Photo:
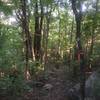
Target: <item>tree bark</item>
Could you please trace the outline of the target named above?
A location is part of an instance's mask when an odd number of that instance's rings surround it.
[[[58,10],[58,16],[59,20],[58,18],[59,22],[59,26],[58,29],[59,27],[58,32],[59,36],[58,41],[58,51],[57,51],[60,56],[61,54],[61,21],[59,7]]]
[[[73,11],[75,15],[76,27],[76,42],[78,53],[78,54],[80,57],[79,61],[80,67],[80,88],[81,96],[81,100],[85,100],[85,69],[84,71],[85,67],[85,64],[83,51],[81,41],[81,26],[82,16],[81,5],[81,1],[79,0],[78,2],[80,6],[81,7],[77,8],[76,0],[71,0],[72,6]]]
[[[40,60],[41,56],[41,35],[42,31],[43,17],[43,6],[41,0],[40,1],[40,6],[41,12],[39,17],[39,7],[38,2],[36,2],[35,7],[35,28],[34,41],[34,50],[35,58],[38,62]]]
[[[19,13],[23,12],[22,13],[20,17],[21,24],[23,37],[24,41],[23,39],[25,47],[25,58],[26,64],[25,71],[25,75],[27,75],[27,71],[29,70],[29,61],[30,59],[33,60],[33,53],[32,48],[33,50],[32,44],[32,40],[31,33],[29,31],[29,22],[27,13],[29,13],[27,10],[27,0],[20,0],[21,4],[21,12]]]

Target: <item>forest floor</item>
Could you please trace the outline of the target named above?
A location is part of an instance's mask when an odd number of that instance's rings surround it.
[[[48,70],[48,79],[45,83],[44,86],[40,87],[33,87],[33,90],[29,93],[26,94],[24,98],[24,100],[68,100],[67,97],[67,93],[69,89],[70,88],[71,88],[73,84],[72,83],[68,78],[68,75],[66,73],[66,69],[65,71],[66,66],[61,66],[58,68],[53,67],[55,66],[51,66],[52,68]]]
[[[69,77],[70,76],[68,70],[65,68],[68,68],[68,66],[66,66],[63,64],[59,64],[57,65],[53,63],[51,63],[48,66],[47,70],[46,68],[46,74],[45,74],[47,79],[42,78],[45,76],[41,77],[43,76],[41,74],[39,78],[37,79],[39,80],[30,80],[30,83],[27,85],[31,84],[31,86],[32,86],[30,91],[23,93],[24,94],[20,97],[16,96],[18,97],[14,97],[12,96],[13,94],[6,96],[8,95],[4,95],[2,98],[0,95],[0,100],[70,100],[67,98],[69,89],[70,89],[75,85],[73,81],[72,83],[72,79],[71,81]],[[37,82],[36,83],[36,84],[33,83]]]

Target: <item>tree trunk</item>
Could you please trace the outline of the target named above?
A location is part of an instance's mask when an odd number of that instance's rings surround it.
[[[73,18],[72,23],[70,35],[70,46],[72,43],[73,32],[74,24],[74,20]],[[69,56],[69,73],[70,71],[71,64],[72,56],[72,47],[70,47]]]
[[[96,0],[96,5],[95,12],[93,17],[92,28],[91,41],[91,45],[89,54],[89,58],[93,53],[94,44],[95,32],[96,26],[97,20],[96,22],[96,17],[98,10],[98,4],[99,0]]]
[[[40,61],[41,55],[41,35],[43,20],[43,6],[41,0],[40,0],[40,4],[41,12],[39,17],[39,7],[38,2],[36,2],[35,7],[35,28],[34,41],[34,49],[35,59],[38,61]]]
[[[29,31],[29,26],[28,17],[27,12],[28,14],[27,10],[27,6],[26,3],[27,5],[27,0],[20,0],[21,4],[21,10],[22,12],[21,19],[20,19],[22,27],[22,31],[24,39],[25,47],[25,57],[26,65],[25,70],[25,74],[27,77],[27,72],[29,69],[29,59],[33,60],[33,53],[32,48],[33,50],[32,45],[32,39],[31,35]]]
[[[59,33],[58,44],[58,51],[57,51],[60,56],[61,56],[61,21],[59,8],[58,7],[58,11],[59,23],[59,28],[58,35]]]
[[[47,53],[48,47],[48,41],[49,29],[50,19],[50,15],[52,14],[48,15],[47,14],[46,20],[47,24],[46,33],[46,38],[45,51],[45,61],[44,65],[46,66],[47,62],[47,55],[48,51]]]
[[[81,7],[77,8],[76,1],[77,0],[71,0],[72,4],[72,8],[75,15],[76,27],[76,43],[78,50],[77,48],[79,57],[80,71],[80,88],[81,96],[81,100],[85,100],[85,69],[84,71],[85,67],[84,56],[81,42],[81,22],[82,18],[81,5],[81,1],[79,0],[78,2],[80,6]],[[77,11],[78,10],[80,11]]]

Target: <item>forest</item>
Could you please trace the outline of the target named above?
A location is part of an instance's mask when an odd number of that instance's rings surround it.
[[[0,0],[0,100],[100,100],[100,0]]]

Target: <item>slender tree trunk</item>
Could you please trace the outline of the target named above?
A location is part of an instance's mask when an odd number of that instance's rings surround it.
[[[47,11],[45,17],[45,27],[44,25],[45,28],[44,33],[45,31],[44,35],[44,39],[45,37],[44,42],[45,40],[44,45],[44,74],[46,70],[46,67],[48,59],[47,53],[48,55],[48,43],[49,31],[49,27],[50,23],[51,13],[53,9],[52,10],[52,5],[51,3],[50,8],[49,10],[49,5],[47,5]]]
[[[71,28],[70,37],[70,46],[72,43],[73,32],[74,24],[74,17],[73,19]],[[72,47],[70,47],[69,58],[69,71],[70,73],[70,69],[72,57]]]
[[[22,19],[22,27],[25,38],[25,41],[27,46],[27,50],[29,54],[28,55],[29,58],[33,59],[32,45],[32,39],[31,35],[29,31],[29,26],[28,17],[26,13],[27,13],[27,9],[26,11],[27,7],[26,5],[27,1],[25,0],[21,0],[22,4],[23,2],[22,7],[22,16],[23,14]]]
[[[59,36],[58,41],[58,51],[56,51],[60,54],[58,55],[61,55],[61,21],[59,8],[58,7],[58,11],[59,23],[59,27],[57,28],[59,28],[58,32]]]
[[[84,71],[85,67],[84,56],[81,42],[81,22],[82,18],[81,5],[81,1],[80,0],[78,1],[80,6],[78,10],[80,11],[78,13],[77,9],[76,0],[71,0],[72,4],[72,8],[75,15],[76,27],[76,41],[77,45],[76,43],[78,50],[78,55],[80,56],[79,60],[80,66],[80,86],[81,96],[81,100],[85,100],[85,69]]]
[[[40,61],[41,55],[41,35],[42,31],[43,17],[43,6],[41,0],[40,1],[40,8],[41,12],[39,16],[39,6],[37,1],[35,4],[35,28],[34,41],[34,49],[35,59],[38,61]]]
[[[89,58],[93,53],[94,43],[95,34],[95,30],[97,21],[96,22],[96,17],[98,10],[98,4],[99,0],[96,0],[96,5],[95,12],[93,17],[92,30],[91,41],[91,45],[89,54]]]
[[[25,72],[26,78],[27,76],[27,72],[29,69],[29,59],[33,60],[33,53],[32,48],[33,50],[32,45],[32,39],[31,35],[29,31],[29,24],[28,20],[29,22],[28,17],[27,12],[28,14],[27,10],[27,6],[26,3],[27,5],[27,0],[20,0],[21,4],[21,9],[22,13],[20,17],[21,17],[20,22],[21,20],[22,31],[24,39],[25,47],[25,59],[26,63]]]
[[[45,52],[45,65],[44,63],[45,67],[47,63],[47,55],[48,51],[47,53],[48,49],[48,41],[49,29],[50,19],[50,15],[52,14],[48,15],[47,14],[46,20],[47,24],[46,33],[46,39]]]
[[[40,47],[41,37],[41,33],[39,31],[39,20],[38,7],[38,2],[36,2],[35,5],[35,28],[34,41],[34,49],[35,59],[38,60],[39,58]]]

